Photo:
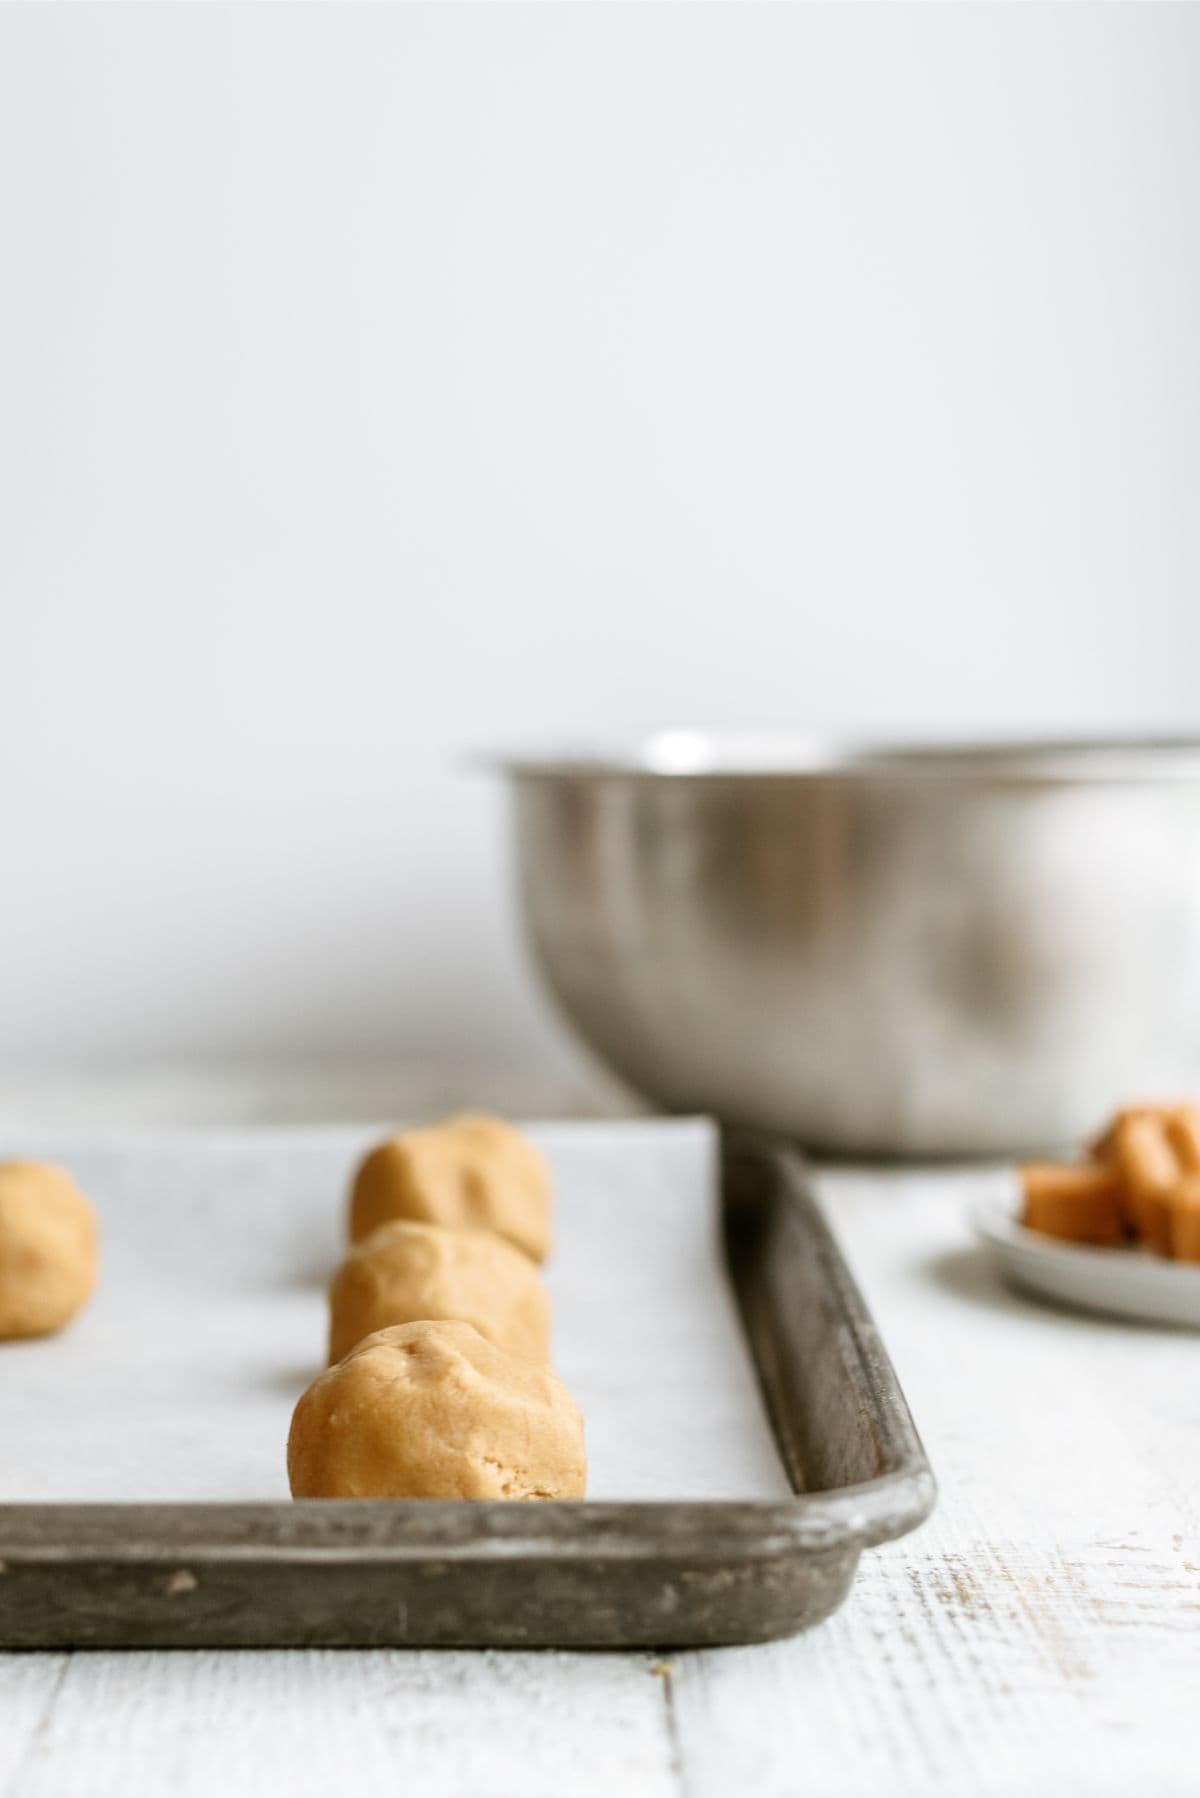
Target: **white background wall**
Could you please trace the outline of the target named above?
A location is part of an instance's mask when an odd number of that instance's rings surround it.
[[[1200,725],[1200,250],[1200,10],[1194,7],[109,7],[0,7],[0,891],[0,1054],[9,1064],[323,1054],[550,1059],[560,1053],[523,971],[506,893],[500,794],[452,771],[461,747],[515,738],[616,733],[653,721],[827,725],[913,732]]]

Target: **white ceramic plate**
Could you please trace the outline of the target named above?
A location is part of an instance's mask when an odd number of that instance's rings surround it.
[[[1070,1306],[1145,1322],[1200,1327],[1200,1264],[1175,1263],[1138,1248],[1101,1248],[1063,1242],[1027,1229],[1019,1222],[1017,1201],[996,1195],[977,1204],[973,1222],[1004,1276],[1016,1286]]]

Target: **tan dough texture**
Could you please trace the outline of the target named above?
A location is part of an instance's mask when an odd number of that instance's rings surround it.
[[[95,1214],[88,1200],[66,1171],[53,1165],[27,1161],[0,1162],[0,1339],[41,1336],[61,1329],[88,1300],[97,1278],[97,1230]]]
[[[496,1348],[469,1323],[423,1320],[378,1331],[314,1381],[297,1403],[288,1440],[287,1459],[291,1492],[297,1498],[565,1499],[584,1496],[586,1469],[582,1416],[565,1386],[547,1366]]]
[[[550,1248],[551,1196],[549,1169],[537,1148],[514,1127],[497,1118],[462,1115],[430,1128],[400,1133],[378,1145],[358,1168],[351,1196],[350,1235],[357,1242],[385,1222],[399,1218],[435,1223],[454,1229],[487,1229],[505,1238],[537,1261],[544,1260]]]
[[[502,1349],[534,1359],[548,1360],[550,1349],[550,1300],[538,1269],[526,1254],[491,1232],[450,1230],[437,1225],[398,1220],[382,1225],[349,1251],[330,1287],[330,1361],[340,1361],[362,1338],[386,1327],[429,1319],[457,1319],[472,1324],[482,1335]]]

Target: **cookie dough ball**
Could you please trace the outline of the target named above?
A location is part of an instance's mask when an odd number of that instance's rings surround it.
[[[0,1339],[42,1336],[59,1330],[82,1308],[92,1292],[97,1276],[97,1226],[92,1206],[67,1172],[57,1166],[29,1161],[0,1162]]]
[[[364,1160],[356,1175],[351,1198],[350,1235],[357,1242],[384,1222],[399,1218],[435,1223],[454,1229],[487,1229],[507,1239],[535,1260],[544,1260],[550,1247],[551,1195],[549,1169],[537,1148],[515,1128],[498,1118],[462,1115],[430,1128],[403,1132],[378,1145]]]
[[[471,1324],[453,1321],[422,1321],[388,1328],[366,1338],[350,1355],[318,1377],[299,1400],[292,1420],[287,1455],[291,1491],[295,1498],[568,1499],[584,1496],[586,1471],[582,1416],[565,1386],[547,1366],[507,1353],[486,1340]]]
[[[548,1360],[550,1347],[550,1298],[536,1267],[526,1254],[490,1232],[448,1230],[438,1225],[399,1220],[379,1227],[351,1250],[330,1284],[330,1361],[340,1360],[364,1337],[389,1326],[429,1319],[463,1320],[502,1349],[534,1359]]]

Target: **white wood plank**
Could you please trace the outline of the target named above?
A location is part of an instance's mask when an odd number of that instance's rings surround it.
[[[59,1691],[69,1666],[70,1656],[58,1653],[0,1655],[0,1795],[5,1798],[18,1791],[26,1768],[39,1749],[42,1738],[50,1725]]]
[[[673,1683],[688,1798],[729,1793],[743,1778],[759,1798],[887,1793],[1005,1798],[1021,1791],[1077,1796],[1196,1792],[1191,1716],[1200,1678],[1195,1625],[1182,1610],[1165,1614],[1137,1579],[1117,1598],[1102,1565],[1064,1567],[1054,1555],[1016,1543],[979,1544],[966,1552],[931,1525],[922,1551],[887,1549],[868,1563],[847,1609],[821,1629],[790,1644],[676,1657]]]
[[[652,1657],[539,1653],[283,1651],[266,1653],[78,1654],[49,1719],[27,1752],[5,1798],[138,1798],[142,1793],[188,1798],[286,1793],[288,1798],[323,1798],[345,1789],[419,1793],[424,1798],[610,1798],[615,1789],[652,1798],[676,1798],[679,1790],[670,1720]]]
[[[672,1686],[688,1798],[752,1788],[758,1798],[889,1793],[1006,1795],[1026,1791],[1092,1798],[1108,1794],[1196,1792],[1192,1713],[1200,1681],[1200,1542],[1195,1519],[1200,1450],[1194,1338],[1073,1316],[1009,1294],[997,1284],[966,1232],[963,1209],[986,1175],[858,1175],[841,1171],[822,1180],[827,1203],[897,1363],[941,1481],[941,1506],[929,1526],[906,1542],[866,1555],[848,1606],[823,1629],[789,1644],[675,1658]]]

